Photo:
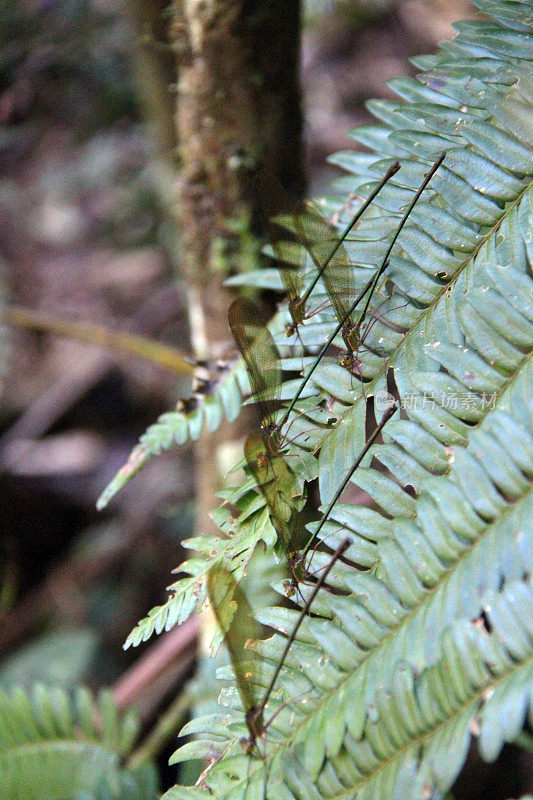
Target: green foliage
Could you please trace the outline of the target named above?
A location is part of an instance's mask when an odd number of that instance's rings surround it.
[[[119,714],[110,692],[101,692],[97,703],[86,689],[78,689],[72,701],[62,689],[35,685],[30,695],[22,688],[14,688],[8,693],[0,692],[0,800],[56,800],[61,797],[82,800],[153,800],[158,796],[156,776],[151,764],[134,771],[125,769],[121,762],[130,751],[138,732],[138,726],[135,716]]]
[[[276,533],[271,521],[263,496],[257,493],[254,480],[250,479],[237,489],[220,493],[240,511],[239,519],[235,521],[230,506],[224,506],[212,513],[213,519],[224,533],[231,533],[231,538],[204,535],[184,541],[183,546],[195,551],[195,557],[181,563],[177,572],[187,574],[168,587],[170,594],[166,603],[151,610],[147,617],[141,620],[128,637],[124,647],[135,646],[151,637],[153,633],[166,631],[186,620],[195,609],[199,610],[206,599],[206,578],[209,568],[217,564],[222,564],[229,568],[238,582],[244,577],[258,543],[262,540],[267,548],[273,548],[276,541]],[[303,485],[303,476],[299,481]]]
[[[175,445],[182,445],[191,440],[196,441],[205,429],[213,431],[218,428],[224,416],[231,422],[236,419],[242,407],[244,395],[250,390],[244,364],[239,360],[232,368],[225,372],[212,390],[190,410],[169,412],[160,416],[156,423],[148,428],[130,455],[128,461],[119,471],[97,500],[97,508],[101,510],[106,507],[112,498],[144,465],[151,457]]]
[[[176,752],[173,762],[209,758],[205,784],[215,798],[263,798],[289,798],[443,798],[460,771],[473,735],[485,760],[496,759],[504,743],[518,738],[529,714],[533,664],[532,505],[533,452],[530,354],[533,348],[532,286],[530,281],[533,204],[531,189],[533,126],[527,108],[533,94],[529,3],[480,0],[478,4],[493,20],[458,24],[459,35],[436,55],[415,59],[423,74],[391,83],[405,102],[373,101],[368,105],[381,122],[356,129],[351,135],[375,153],[345,152],[331,159],[349,172],[335,184],[340,195],[322,200],[324,214],[339,210],[347,191],[364,200],[395,158],[402,167],[347,242],[357,284],[362,286],[381,261],[392,231],[426,170],[443,149],[448,156],[398,240],[359,354],[364,385],[328,358],[317,369],[290,433],[308,430],[306,446],[293,444],[289,455],[304,460],[310,475],[317,462],[322,504],[329,502],[364,442],[369,398],[379,421],[393,384],[402,402],[402,417],[391,421],[352,481],[372,499],[371,507],[339,504],[320,535],[329,549],[348,536],[352,543],[343,562],[336,565],[328,581],[338,592],[321,591],[313,610],[299,630],[266,715],[280,709],[260,747],[265,759],[243,754],[238,739],[247,733],[235,685],[223,690],[221,713],[191,721],[182,732],[195,737]],[[176,582],[173,592],[197,593],[208,565],[221,558],[240,575],[256,540],[264,538],[267,515],[263,500],[250,481],[226,496],[245,511],[236,519],[223,508],[214,517],[231,537],[204,545],[195,565],[196,583]],[[263,667],[258,673],[266,686],[298,613],[296,609],[274,608],[260,611],[257,618],[278,632],[255,647]],[[329,311],[300,328],[304,345],[317,349],[335,326]],[[205,797],[205,787],[175,787],[164,796],[169,800]],[[338,422],[332,428],[322,424],[316,410],[323,399]],[[303,359],[296,352],[282,361],[285,370],[301,369]],[[317,569],[329,561],[325,549],[313,558]],[[288,381],[281,391],[288,400],[298,382]],[[339,230],[348,222],[349,211],[338,213]],[[290,344],[280,332],[276,339],[282,348]],[[232,682],[229,668],[221,676]]]
[[[96,636],[91,630],[66,628],[58,631],[50,631],[30,642],[8,658],[4,658],[0,671],[0,688],[5,689],[14,686],[30,687],[36,682],[52,685],[60,685],[65,689],[73,688],[87,669],[94,656],[98,641]]]

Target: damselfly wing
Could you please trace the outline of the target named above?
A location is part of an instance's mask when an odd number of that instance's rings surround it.
[[[287,563],[295,581],[301,580],[303,576],[299,567],[301,560],[298,550],[305,541],[305,531],[300,510],[302,495],[294,472],[290,469],[284,456],[279,452],[274,452],[266,436],[262,435],[250,435],[245,442],[244,451],[247,464],[266,502],[281,545],[287,559]]]
[[[443,152],[435,162],[425,176],[423,181],[405,212],[387,248],[380,266],[361,291],[355,298],[323,346],[302,380],[295,394],[280,423],[281,427],[285,424],[308,382],[337,335],[343,331],[343,327],[348,323],[359,304],[366,298],[365,303],[360,313],[354,331],[344,331],[345,344],[347,336],[350,345],[344,359],[344,365],[351,369],[354,365],[352,358],[355,352],[350,350],[352,344],[358,342],[360,328],[368,311],[373,293],[388,265],[391,252],[412,210],[433,176],[444,160],[447,153]]]
[[[263,225],[273,249],[288,302],[292,323],[287,330],[287,335],[292,335],[305,318],[305,306],[301,297],[304,284],[304,274],[307,257],[305,252],[300,247],[294,231],[289,231],[283,224],[284,219],[293,220],[300,212],[300,203],[287,193],[271,173],[263,169],[254,180],[254,189],[257,197]]]
[[[265,316],[258,307],[242,299],[237,299],[232,304],[229,311],[230,327],[246,365],[254,400],[258,406],[263,433],[249,436],[245,443],[244,452],[247,464],[268,507],[271,519],[295,582],[302,578],[297,567],[301,561],[296,551],[305,542],[305,531],[301,518],[302,492],[295,474],[288,465],[288,457],[282,453],[279,427],[276,423],[282,377],[279,355]]]
[[[256,658],[249,646],[260,639],[260,628],[253,615],[252,610],[244,593],[229,570],[219,565],[214,565],[210,570],[207,577],[207,589],[210,602],[229,654],[249,733],[249,739],[242,739],[244,751],[251,752],[264,729],[262,716],[264,706],[256,699],[257,687],[254,682],[257,667]]]
[[[267,420],[265,434],[251,435],[245,442],[244,453],[249,468],[266,503],[281,546],[285,554],[292,577],[286,587],[288,596],[294,594],[300,581],[308,579],[308,572],[303,566],[303,557],[327,520],[335,504],[339,499],[348,482],[389,419],[396,410],[395,406],[387,411],[379,425],[367,441],[319,522],[319,526],[311,538],[305,530],[300,509],[301,493],[295,473],[289,466],[286,458],[278,446],[279,438],[269,437],[266,431],[277,432],[274,421],[281,380],[277,349],[259,309],[245,301],[237,300],[231,306],[230,323],[248,368],[250,380],[255,393],[261,394],[261,418]],[[258,369],[263,360],[269,366],[262,375]],[[277,365],[280,376],[273,377]]]
[[[257,741],[264,736],[280,708],[265,722],[265,711],[276,685],[290,650],[305,616],[309,614],[312,605],[318,593],[323,586],[336,562],[348,549],[350,542],[346,538],[333,553],[329,563],[315,584],[303,606],[292,630],[288,636],[284,648],[266,689],[261,698],[257,698],[259,662],[251,647],[259,638],[259,628],[245,594],[227,569],[219,565],[214,565],[208,573],[207,586],[209,599],[228,650],[245,716],[249,737],[240,739],[241,745],[246,753],[256,752],[262,757],[257,747]]]
[[[232,301],[228,314],[230,328],[246,366],[253,398],[259,410],[261,426],[270,436],[274,450],[279,447],[279,427],[276,423],[276,414],[279,409],[279,399],[282,381],[282,376],[279,354],[273,338],[268,328],[268,318],[258,306],[241,298]]]
[[[292,322],[287,332],[291,336],[309,315],[306,308],[308,300],[318,282],[322,278],[337,317],[343,316],[356,293],[352,268],[343,244],[346,238],[386,183],[400,168],[399,162],[395,162],[370,195],[362,204],[340,237],[334,227],[326,221],[314,205],[310,202],[302,203],[291,199],[273,175],[263,170],[257,177],[255,184],[261,207],[264,223],[268,233],[288,300]],[[306,252],[311,256],[316,272],[304,291],[304,270],[307,260]],[[345,322],[346,342],[350,347],[350,322]],[[280,227],[284,220],[285,228],[283,238]],[[292,241],[286,238],[292,233]]]

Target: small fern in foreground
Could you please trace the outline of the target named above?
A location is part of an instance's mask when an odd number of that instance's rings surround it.
[[[123,758],[128,755],[138,732],[138,723],[132,714],[120,715],[109,692],[102,692],[97,703],[87,690],[79,689],[72,701],[62,689],[36,685],[30,695],[24,689],[14,689],[7,693],[0,692],[0,800],[54,800],[67,797],[79,800],[154,800],[158,797],[156,773],[149,764],[134,771],[128,770],[121,763]]]

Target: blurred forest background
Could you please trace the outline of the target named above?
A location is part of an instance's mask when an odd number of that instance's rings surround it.
[[[179,644],[148,692],[134,665],[146,652],[121,648],[134,623],[164,598],[171,571],[183,560],[179,542],[193,533],[195,506],[192,452],[185,446],[152,460],[102,515],[95,511],[96,498],[126,459],[141,433],[188,390],[186,381],[149,363],[74,339],[26,329],[21,307],[61,320],[96,323],[116,331],[134,332],[189,352],[186,299],[181,280],[176,226],[165,208],[154,146],[139,103],[137,37],[133,33],[130,5],[120,0],[1,0],[0,7],[0,207],[1,276],[10,310],[2,344],[4,369],[0,424],[0,687],[38,680],[67,688],[81,681],[94,688],[110,684],[121,705],[138,704],[145,725],[149,725],[192,673],[194,634]],[[433,51],[439,41],[453,34],[451,22],[476,13],[464,0],[307,0],[302,34],[301,73],[304,108],[305,171],[310,195],[323,190],[338,171],[325,163],[329,153],[354,146],[345,131],[370,119],[363,104],[372,96],[394,97],[386,85],[387,79],[416,73],[408,61],[411,55]],[[167,771],[168,786],[176,775]],[[164,646],[165,635],[153,647]]]

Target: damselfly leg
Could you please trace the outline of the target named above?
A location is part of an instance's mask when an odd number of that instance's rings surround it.
[[[337,325],[322,347],[319,353],[307,371],[291,401],[280,424],[284,425],[317,367],[339,333],[343,333],[343,338],[347,347],[347,352],[353,351],[358,347],[359,328],[367,313],[373,293],[389,264],[389,257],[401,231],[417,201],[435,173],[442,163],[446,154],[442,153],[430,169],[405,212],[387,249],[380,266],[361,291],[355,298],[350,306],[343,314]],[[365,303],[353,328],[343,331],[343,326],[349,323],[357,307],[366,298]],[[335,291],[332,296],[339,297]]]
[[[383,187],[401,167],[397,161],[388,170],[368,198],[364,201],[340,236],[332,224],[328,223],[312,203],[296,201],[288,195],[273,175],[263,170],[256,178],[255,185],[261,208],[264,223],[277,261],[280,274],[286,292],[291,318],[287,331],[288,337],[298,332],[298,328],[310,314],[307,310],[307,303],[321,277],[339,301],[351,290],[353,282],[348,260],[344,251],[343,243]],[[306,282],[305,268],[307,261],[307,253],[311,256],[316,272],[303,290]]]

